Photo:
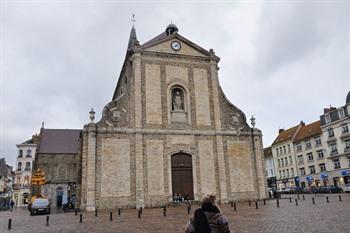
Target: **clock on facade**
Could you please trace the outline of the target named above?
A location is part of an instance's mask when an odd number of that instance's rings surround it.
[[[180,42],[176,41],[173,41],[171,44],[171,48],[176,51],[179,51],[181,49],[181,45]]]

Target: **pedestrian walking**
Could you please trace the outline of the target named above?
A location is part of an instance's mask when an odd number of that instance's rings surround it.
[[[224,217],[216,203],[216,199],[215,195],[211,194],[205,194],[202,199],[201,207],[195,210],[194,214],[189,221],[186,228],[185,233],[230,233],[229,225],[227,219]]]
[[[10,208],[11,213],[13,209],[15,204],[13,200],[11,198],[10,207]]]

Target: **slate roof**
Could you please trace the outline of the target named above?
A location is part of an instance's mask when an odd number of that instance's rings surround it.
[[[165,31],[162,33],[150,40],[141,45],[141,48],[144,48],[150,45],[155,44],[158,42],[163,40],[168,37],[167,33]]]
[[[38,154],[77,154],[79,149],[79,140],[80,134],[83,130],[71,129],[42,129],[40,139],[39,147],[37,151]]]
[[[294,139],[294,142],[299,142],[306,139],[317,136],[322,134],[321,125],[321,124],[320,120],[317,121],[304,126],[302,126],[296,135]]]
[[[292,140],[300,125],[300,124],[293,127],[286,130],[284,130],[280,133],[279,134],[275,140],[272,144],[273,145],[289,140]]]

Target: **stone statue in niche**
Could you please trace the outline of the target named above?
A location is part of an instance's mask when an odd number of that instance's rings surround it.
[[[184,111],[183,95],[183,91],[181,89],[177,88],[175,88],[172,92],[172,110],[175,111]]]

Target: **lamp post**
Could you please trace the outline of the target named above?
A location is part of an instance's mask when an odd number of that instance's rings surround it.
[[[93,109],[93,107],[89,113],[90,123],[93,123],[95,118],[95,111]]]

